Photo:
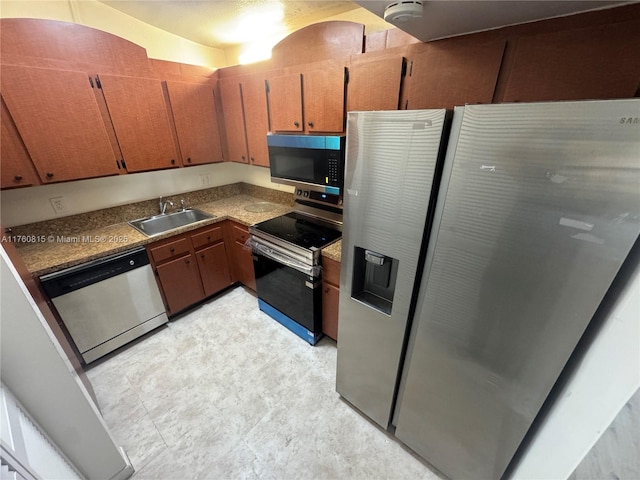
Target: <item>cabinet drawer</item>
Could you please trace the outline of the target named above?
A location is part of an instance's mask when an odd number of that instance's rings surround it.
[[[233,225],[232,230],[232,237],[234,241],[244,244],[247,240],[249,237],[248,229],[246,227],[242,227],[238,225]]]
[[[198,250],[199,249],[218,242],[223,240],[223,231],[222,227],[218,226],[203,231],[199,233],[192,235],[191,239],[194,249]]]
[[[340,270],[341,266],[340,262],[324,257],[322,259],[322,277],[324,282],[328,282],[336,286],[340,286]]]
[[[150,248],[150,253],[155,263],[159,263],[182,254],[189,253],[190,249],[188,238],[181,238],[181,239],[159,246]]]

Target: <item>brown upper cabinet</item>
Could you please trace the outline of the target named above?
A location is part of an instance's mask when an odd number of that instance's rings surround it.
[[[253,74],[247,76],[242,80],[241,84],[244,107],[246,136],[248,148],[249,162],[254,165],[269,167],[269,163],[268,150],[266,137],[268,130],[268,114],[264,74]]]
[[[304,128],[302,100],[302,75],[298,73],[276,76],[268,79],[270,125],[271,131],[276,132],[280,131],[303,132]]]
[[[347,96],[347,111],[397,110],[399,106],[402,81],[406,68],[405,58],[395,55],[382,58],[376,55],[372,57],[367,55],[357,57],[352,57],[349,68],[349,74]]]
[[[223,160],[222,150],[215,103],[214,90],[212,85],[171,81],[167,81],[166,85],[180,150],[182,163],[185,166],[219,162]]]
[[[248,153],[243,106],[241,83],[237,77],[221,79],[219,83],[221,97],[223,116],[225,125],[228,155],[228,159],[235,162],[244,163],[248,163]]]
[[[268,130],[268,117],[264,75],[260,74],[251,74],[235,77],[230,77],[219,80],[219,84],[223,114],[225,124],[228,156],[231,161],[263,166],[269,166],[266,138]]]
[[[505,102],[523,102],[614,98],[631,98],[635,96],[640,84],[640,63],[639,59],[640,35],[640,21],[632,21],[606,26],[602,26],[550,33],[520,38],[513,43],[514,54],[505,58],[505,67],[506,77],[504,93],[496,99]]]
[[[1,179],[0,188],[22,187],[41,184],[37,174],[26,149],[9,113],[3,100],[0,105],[1,109],[0,126],[1,133],[0,140],[0,158],[2,158],[2,164],[0,170],[0,177]]]
[[[88,75],[82,72],[2,65],[0,91],[13,120],[42,182],[48,183],[118,174],[118,166]],[[2,155],[3,170],[8,160]]]
[[[129,172],[137,172],[167,168],[178,167],[179,162],[167,111],[163,89],[160,81],[155,79],[109,75],[100,75],[95,77],[105,97],[109,114],[125,164],[125,169]]]
[[[322,64],[312,64],[293,73],[277,74],[270,75],[268,85],[270,128],[271,132],[291,132],[312,133],[316,132],[339,133],[344,130],[345,98],[345,71],[344,66],[322,62]]]
[[[467,104],[492,103],[505,46],[505,40],[477,44],[463,40],[447,42],[443,41],[413,45],[407,57],[408,63],[401,109],[410,109],[451,108]]]

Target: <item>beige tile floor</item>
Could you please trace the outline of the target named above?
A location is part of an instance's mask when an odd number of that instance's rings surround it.
[[[336,345],[326,337],[313,348],[258,310],[256,298],[242,287],[236,287],[177,319],[152,334],[97,363],[88,372],[106,422],[116,440],[126,451],[136,470],[134,479],[439,479],[436,475],[397,442],[346,404],[335,391]]]

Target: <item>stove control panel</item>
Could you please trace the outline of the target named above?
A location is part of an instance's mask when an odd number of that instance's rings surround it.
[[[297,187],[294,197],[296,200],[299,199],[309,200],[324,204],[336,206],[341,206],[342,202],[341,196],[332,194],[310,190],[305,190]]]

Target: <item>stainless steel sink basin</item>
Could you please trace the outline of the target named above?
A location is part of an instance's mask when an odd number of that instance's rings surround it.
[[[171,230],[216,217],[197,209],[191,208],[172,213],[152,216],[127,222],[134,228],[145,235],[150,236],[158,235]]]

